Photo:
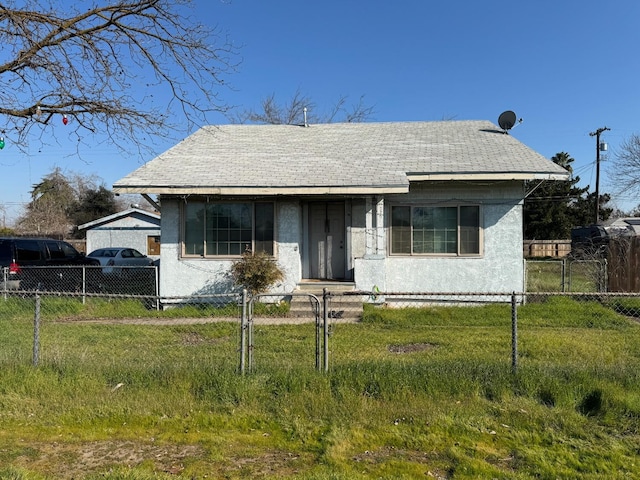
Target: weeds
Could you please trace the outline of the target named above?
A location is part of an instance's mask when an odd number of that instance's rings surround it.
[[[60,478],[121,479],[290,477],[299,479],[420,478],[427,475],[444,478],[634,478],[638,477],[637,447],[640,419],[640,326],[599,301],[583,302],[563,297],[521,306],[518,311],[520,331],[520,364],[515,374],[511,367],[510,307],[503,305],[398,309],[365,306],[363,321],[357,324],[335,324],[330,340],[330,371],[323,375],[314,369],[314,325],[255,326],[253,372],[244,376],[238,374],[239,323],[233,322],[181,325],[141,325],[81,323],[74,320],[119,310],[112,304],[74,302],[64,318],[49,310],[42,327],[42,363],[37,369],[30,365],[33,299],[20,299],[0,319],[0,462],[0,478],[31,479]]]

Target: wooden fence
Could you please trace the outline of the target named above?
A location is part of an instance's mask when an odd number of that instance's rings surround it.
[[[608,291],[613,292],[640,292],[640,237],[621,237],[610,242],[608,253]]]
[[[567,256],[571,251],[571,240],[525,240],[523,244],[523,253],[525,257],[548,257],[561,258]]]
[[[86,252],[86,240],[82,239],[65,239],[66,242],[69,243],[76,248],[79,252],[84,253],[88,253],[90,252]]]

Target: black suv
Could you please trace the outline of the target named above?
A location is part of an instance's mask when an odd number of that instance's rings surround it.
[[[80,253],[69,243],[54,239],[42,238],[0,237],[0,288],[10,290],[27,290],[78,291],[97,280],[99,269],[90,268],[84,269],[83,266],[99,266],[99,261],[88,257]]]
[[[571,254],[574,258],[585,259],[594,259],[606,257],[610,241],[610,236],[603,226],[599,225],[589,225],[572,228],[571,233]]]

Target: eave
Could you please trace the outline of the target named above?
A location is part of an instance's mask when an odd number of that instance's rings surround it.
[[[262,195],[269,196],[292,195],[300,196],[321,195],[356,195],[406,193],[410,190],[408,185],[378,186],[315,186],[293,187],[242,187],[238,186],[232,187],[194,186],[138,186],[132,185],[122,186],[114,185],[113,192],[119,194],[149,194],[172,195],[188,195],[249,196]]]
[[[550,180],[565,181],[570,179],[570,174],[541,172],[492,172],[470,173],[462,173],[444,172],[442,173],[407,173],[407,177],[410,182],[429,181],[492,181],[517,180],[521,181],[538,180]]]

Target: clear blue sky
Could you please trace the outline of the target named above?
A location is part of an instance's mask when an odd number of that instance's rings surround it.
[[[612,129],[601,136],[610,149],[602,158],[600,191],[612,193],[616,187],[609,181],[607,157],[615,156],[618,146],[633,133],[640,133],[640,63],[637,56],[640,45],[640,3],[636,0],[614,0],[607,2],[588,0],[540,0],[533,2],[480,2],[473,0],[451,0],[444,2],[425,0],[324,0],[320,1],[280,0],[195,0],[195,13],[202,22],[224,29],[241,49],[242,63],[237,73],[230,78],[233,88],[220,91],[224,101],[246,108],[255,107],[269,94],[285,102],[298,90],[313,98],[321,111],[328,110],[341,95],[354,104],[362,94],[375,111],[370,121],[413,121],[485,119],[496,123],[500,112],[511,109],[524,120],[510,134],[548,158],[563,150],[575,158],[574,169],[584,184],[595,185],[595,138],[588,134],[605,125]],[[17,203],[28,201],[30,188],[56,165],[64,170],[99,176],[109,186],[151,158],[124,158],[107,145],[96,145],[83,160],[68,155],[74,150],[61,139],[59,148],[25,157],[6,147],[1,153],[0,204],[6,205],[10,219]],[[639,204],[640,199],[617,195],[616,204],[625,209]],[[222,115],[211,123],[228,123]],[[158,154],[172,145],[158,145]]]

